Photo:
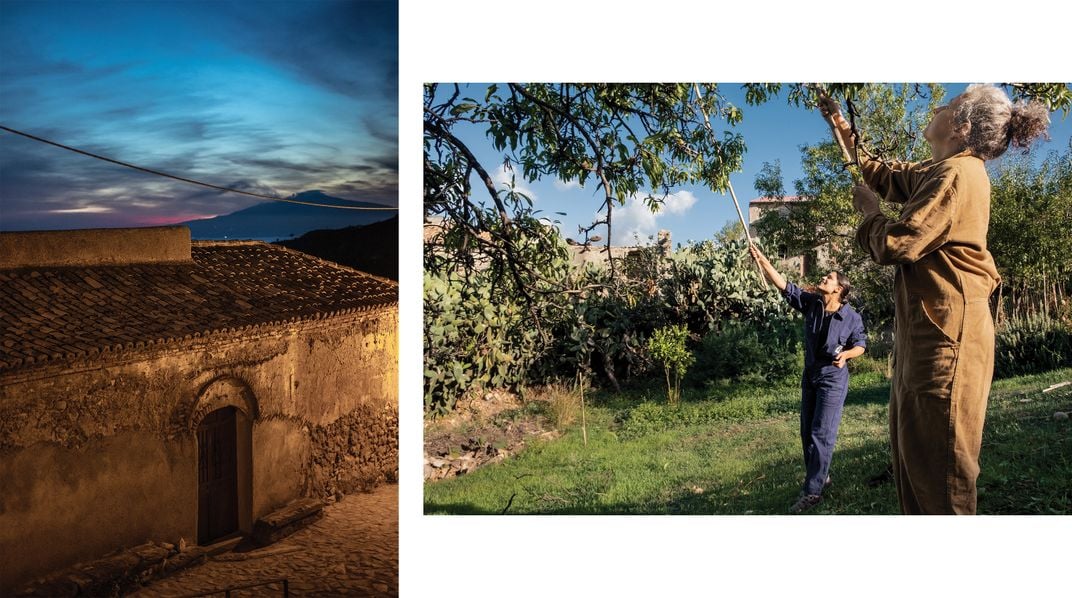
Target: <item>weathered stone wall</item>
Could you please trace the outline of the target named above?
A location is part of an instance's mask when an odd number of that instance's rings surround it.
[[[239,519],[242,526],[303,494],[321,496],[362,488],[397,476],[397,309],[389,309],[279,327],[193,340],[182,346],[159,348],[105,364],[86,362],[64,370],[53,367],[0,379],[0,549],[6,564],[0,571],[0,587],[7,587],[49,571],[151,539],[197,541],[197,424],[209,410],[232,404],[252,419],[250,512]]]
[[[335,495],[369,490],[385,482],[398,482],[398,417],[397,410],[361,406],[350,413],[339,418],[330,425],[315,427],[312,431],[312,453],[309,485],[303,492],[307,495],[325,498]]]

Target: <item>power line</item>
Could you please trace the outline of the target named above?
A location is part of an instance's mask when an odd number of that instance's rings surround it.
[[[342,206],[325,204],[271,196],[219,186],[142,167],[75,148],[0,125],[0,129],[15,134],[40,142],[51,145],[80,154],[150,174],[156,175],[221,191],[235,193],[275,201],[337,209],[382,211],[386,210],[397,211],[398,207],[386,207]]]

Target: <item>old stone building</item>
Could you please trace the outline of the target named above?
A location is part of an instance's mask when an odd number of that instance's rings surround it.
[[[777,248],[777,256],[768,256],[776,260],[784,270],[791,272],[796,276],[803,277],[814,268],[825,268],[830,266],[829,254],[829,247],[821,246],[814,248],[814,255],[791,255],[784,245]],[[753,199],[749,203],[749,232],[754,238],[758,236],[754,224],[765,215],[772,212],[784,217],[788,214],[791,206],[807,200],[807,198],[799,196],[769,197],[765,196]]]
[[[0,234],[0,556],[0,588],[10,587],[49,571],[149,540],[206,544],[250,529],[257,518],[300,496],[327,497],[397,480],[397,324],[397,283],[261,242],[191,242],[188,228],[154,228]]]

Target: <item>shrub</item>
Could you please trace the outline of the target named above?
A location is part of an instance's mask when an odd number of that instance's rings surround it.
[[[437,269],[443,266],[433,259],[425,277],[424,302],[425,359],[425,409],[430,412],[448,411],[465,392],[498,387],[521,387],[550,380],[574,378],[578,374],[617,386],[619,381],[650,370],[652,356],[647,346],[655,331],[673,324],[682,328],[689,339],[700,339],[711,332],[724,330],[727,321],[749,321],[763,333],[761,347],[749,348],[764,365],[739,372],[732,369],[727,376],[736,377],[750,373],[766,378],[781,370],[775,364],[789,345],[795,346],[798,331],[782,332],[783,324],[796,318],[777,292],[759,281],[743,241],[691,243],[668,256],[659,251],[642,250],[629,257],[615,275],[605,268],[572,268],[564,257],[542,262],[540,290],[527,302],[509,285],[509,279],[494,276],[498,264],[494,259],[485,260],[487,269],[476,269],[467,276]],[[671,366],[668,396],[675,400],[681,393]],[[775,358],[765,354],[775,348]]]
[[[1047,371],[1059,368],[1072,366],[1072,327],[1055,319],[1040,317],[1011,318],[999,329],[996,338],[994,378],[1003,378]]]
[[[731,320],[723,321],[721,327],[705,337],[696,353],[696,363],[687,382],[694,386],[700,386],[717,380],[732,380],[753,379],[757,381],[769,381],[780,380],[798,373],[803,364],[800,358],[800,336],[799,323],[787,318],[767,322],[765,327],[751,321]]]
[[[488,287],[475,279],[466,285],[448,276],[425,275],[424,327],[425,409],[435,413],[452,409],[455,401],[469,391],[486,388],[515,387],[523,383],[534,356],[538,333],[526,324],[526,314],[519,306],[511,302],[493,301]]]
[[[655,331],[648,341],[647,347],[653,359],[663,365],[667,387],[668,402],[672,404],[677,403],[680,398],[680,384],[681,380],[694,360],[694,356],[686,349],[686,342],[688,335],[688,331],[683,325],[663,327]]]

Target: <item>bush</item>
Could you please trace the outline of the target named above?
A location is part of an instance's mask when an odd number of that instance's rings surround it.
[[[680,381],[694,360],[694,356],[687,350],[686,345],[688,330],[683,326],[669,326],[657,329],[648,340],[647,348],[653,359],[663,365],[667,387],[668,403],[677,403],[680,398]]]
[[[425,275],[424,346],[425,409],[434,412],[450,411],[456,400],[468,392],[487,388],[516,387],[524,382],[535,355],[537,332],[528,326],[525,311],[513,302],[492,301],[489,287],[474,279],[467,285],[449,276]]]
[[[760,282],[748,255],[745,241],[709,242],[689,244],[667,256],[658,251],[643,250],[631,255],[613,277],[606,268],[572,268],[565,258],[546,262],[541,275],[544,281],[529,304],[510,287],[509,280],[494,277],[495,261],[465,277],[452,271],[437,271],[437,261],[429,260],[424,289],[425,373],[425,410],[432,412],[448,411],[465,392],[501,387],[521,387],[557,378],[572,379],[579,373],[596,381],[608,381],[617,388],[619,380],[652,371],[647,341],[658,329],[672,325],[684,326],[692,343],[714,331],[720,333],[735,325],[726,322],[747,321],[757,328],[758,340],[737,339],[728,346],[749,355],[747,364],[716,369],[711,377],[759,376],[765,379],[799,368],[793,358],[799,334],[799,319],[776,291]]]
[[[1003,378],[1047,371],[1072,366],[1072,327],[1057,320],[1043,317],[1029,317],[1027,318],[1011,318],[998,332],[996,338],[994,378]]]
[[[752,322],[736,320],[725,320],[719,329],[706,336],[696,352],[696,361],[687,380],[690,385],[701,386],[717,380],[732,380],[753,379],[757,381],[768,381],[781,380],[799,373],[802,366],[799,323],[786,317],[776,321],[767,321],[764,327]]]

